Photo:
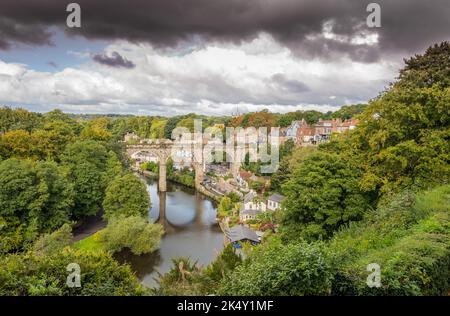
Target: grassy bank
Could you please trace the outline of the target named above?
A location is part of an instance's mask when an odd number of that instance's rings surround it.
[[[75,249],[94,251],[100,250],[104,250],[105,248],[102,242],[101,241],[101,234],[102,230],[101,230],[88,237],[76,242],[72,244],[72,247],[77,248]]]

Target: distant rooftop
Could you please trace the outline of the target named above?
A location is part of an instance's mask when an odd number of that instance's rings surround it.
[[[272,194],[269,198],[269,200],[277,202],[280,202],[284,200],[286,198],[282,195],[278,194]]]

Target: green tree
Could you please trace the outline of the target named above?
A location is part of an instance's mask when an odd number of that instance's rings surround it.
[[[160,224],[148,223],[148,221],[140,216],[131,216],[127,217],[119,216],[110,219],[107,227],[102,232],[101,239],[106,249],[113,252],[117,252],[125,248],[130,249],[133,254],[140,255],[146,253],[152,252],[159,248],[161,236],[163,235],[163,228]]]
[[[219,294],[224,295],[250,295],[254,296],[263,295],[273,295],[278,296],[291,295],[326,295],[330,293],[332,281],[333,273],[329,258],[323,245],[319,243],[310,244],[304,243],[294,243],[286,245],[282,245],[278,242],[270,242],[257,251],[251,253],[247,259],[242,264],[237,266],[231,276],[224,279],[219,290]]]
[[[351,163],[339,155],[322,152],[318,152],[311,155],[293,171],[292,177],[283,187],[283,191],[286,196],[285,203],[285,216],[283,220],[284,228],[294,234],[308,238],[328,237],[343,224],[361,219],[362,215],[369,207],[368,199],[359,189],[359,184],[361,172],[355,163]]]
[[[67,247],[61,251],[57,251],[48,255],[29,253],[20,255],[14,254],[0,258],[0,291],[0,295],[21,296],[47,295],[70,296],[78,295],[82,296],[99,295],[97,296],[142,295],[146,293],[129,267],[121,265],[109,254],[101,251],[95,252],[88,252]],[[67,274],[66,268],[69,263],[77,263],[81,267],[80,276],[81,287],[67,287]]]
[[[65,224],[54,232],[45,234],[39,237],[33,245],[33,253],[40,255],[50,255],[60,251],[66,247],[69,246],[72,240],[72,229],[69,224]]]
[[[183,127],[187,128],[192,134],[194,131],[194,117],[187,117],[182,119],[177,123],[176,127]]]
[[[38,205],[39,202],[39,208],[33,208],[30,213],[31,218],[35,221],[40,232],[49,232],[69,221],[71,211],[74,201],[74,193],[73,188],[63,173],[60,167],[54,162],[37,162],[34,168],[34,171],[39,182],[35,187],[41,196],[35,199],[34,204]]]
[[[127,174],[125,175],[116,177],[110,184],[106,190],[106,194],[103,203],[103,207],[105,212],[104,217],[109,220],[116,216],[130,216],[134,215],[139,216],[147,216],[150,205],[150,198],[144,182],[133,174]]]
[[[106,181],[106,170],[108,158],[108,154],[106,148],[98,142],[90,140],[85,141],[78,141],[67,146],[61,157],[62,164],[66,168],[69,179],[73,185],[75,194],[75,201],[72,214],[74,219],[78,219],[86,215],[92,215],[97,213],[103,200],[105,189],[108,183]]]
[[[218,206],[218,213],[223,216],[225,216],[231,212],[233,205],[233,204],[231,200],[228,196],[223,196],[225,197],[222,197]]]
[[[107,118],[100,118],[89,121],[81,132],[80,137],[85,140],[105,141],[106,142],[112,139],[112,135],[108,128],[108,124],[109,122]]]
[[[104,182],[106,183],[110,183],[116,176],[120,176],[121,175],[123,171],[123,167],[115,152],[111,150],[108,153],[108,157],[106,163],[106,167],[105,178]]]
[[[167,120],[154,118],[152,121],[149,138],[150,137],[152,139],[159,139],[164,138],[165,132],[165,127]]]
[[[164,128],[164,138],[169,139],[173,138],[172,137],[172,132],[176,127],[181,118],[180,116],[173,116],[175,117],[170,117],[167,121],[167,122]]]
[[[450,66],[448,61],[450,57],[449,43],[445,42],[427,50],[424,55],[418,55],[406,61],[406,66],[400,73],[399,79],[391,88],[369,104],[364,113],[360,117],[362,122],[355,131],[352,146],[360,151],[364,157],[365,165],[365,171],[362,183],[364,189],[371,190],[378,190],[383,193],[394,191],[411,186],[425,188],[431,185],[447,183],[450,176],[450,144],[450,94],[448,78],[446,74],[450,73]]]
[[[59,160],[59,156],[63,153],[66,145],[74,141],[75,137],[74,133],[73,128],[70,124],[60,120],[56,121],[51,121],[44,124],[43,129],[35,130],[32,135],[36,142],[36,145],[41,155],[40,159],[46,159]]]
[[[30,133],[35,129],[39,129],[42,125],[42,115],[38,113],[34,113],[20,108],[16,109],[12,109],[8,107],[0,107],[0,132],[5,133],[9,131],[16,130],[23,130]]]
[[[36,144],[36,139],[28,132],[24,130],[12,130],[0,135],[0,153],[3,158],[25,158],[38,159],[39,155]]]
[[[73,199],[73,193],[71,187],[56,164],[52,162],[41,162],[35,163],[21,160],[9,159],[0,163],[0,231],[2,238],[2,251],[8,251],[22,248],[33,240],[39,232],[50,232],[69,221],[70,209]]]

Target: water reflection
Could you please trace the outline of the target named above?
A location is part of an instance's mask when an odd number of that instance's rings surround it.
[[[223,247],[223,235],[215,220],[216,210],[214,203],[195,190],[171,183],[167,187],[167,192],[157,192],[157,184],[150,180],[146,180],[148,190],[152,203],[149,215],[151,219],[163,225],[166,233],[162,239],[160,249],[154,253],[140,256],[134,256],[128,250],[117,255],[118,261],[128,261],[144,285],[151,286],[157,285],[154,279],[157,275],[157,271],[165,274],[172,266],[172,258],[186,256],[204,265],[208,264],[215,259],[216,255]]]

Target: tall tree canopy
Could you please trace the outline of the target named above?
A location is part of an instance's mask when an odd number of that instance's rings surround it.
[[[125,175],[116,177],[107,188],[105,198],[103,202],[103,206],[105,213],[105,218],[110,219],[117,216],[147,216],[150,205],[150,199],[144,182],[133,174],[127,174]]]

